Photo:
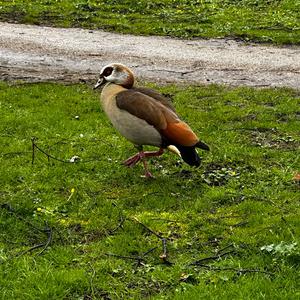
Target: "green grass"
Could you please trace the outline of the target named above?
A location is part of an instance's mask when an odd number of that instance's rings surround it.
[[[0,20],[34,24],[42,24],[67,27],[80,27],[146,35],[164,35],[185,38],[199,37],[203,38],[222,37],[232,37],[247,40],[281,44],[300,44],[300,2],[293,0],[226,0],[222,1],[218,0],[195,0],[191,1],[185,0],[178,1],[164,0],[147,1],[143,0],[135,1],[120,1],[112,0],[106,1],[84,0],[67,1],[61,0],[40,0],[30,1],[16,0],[12,1],[2,0],[0,4]]]
[[[271,89],[231,88],[219,86],[180,87],[172,86],[155,87],[171,96],[179,113],[211,148],[211,153],[201,153],[204,162],[198,170],[182,164],[174,154],[166,153],[163,157],[151,160],[150,167],[157,179],[151,180],[141,178],[142,166],[128,169],[121,165],[122,160],[135,152],[131,144],[115,132],[99,106],[98,95],[85,85],[31,84],[8,85],[0,82],[1,139],[0,146],[0,281],[1,299],[255,299],[299,299],[299,238],[300,230],[299,186],[292,178],[300,169],[299,153],[300,103],[299,92],[286,89]],[[36,149],[33,165],[31,137],[36,137],[36,145],[53,156],[67,161],[76,154],[82,159],[77,163],[65,163],[49,158]],[[167,240],[168,257],[165,262],[160,256],[163,251],[161,240],[137,221]],[[203,261],[201,266],[191,264],[200,259],[224,253],[229,253],[216,259]],[[31,247],[45,244],[49,237],[48,227],[52,229],[52,239],[47,249]],[[141,263],[124,257],[137,257],[150,250]]]

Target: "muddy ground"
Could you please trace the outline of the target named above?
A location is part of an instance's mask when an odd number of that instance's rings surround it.
[[[124,35],[99,31],[79,29],[65,29],[16,24],[0,23],[0,80],[23,80],[31,82],[42,81],[53,81],[76,82],[83,81],[94,82],[100,69],[105,65],[112,62],[121,62],[131,67],[140,79],[162,83],[171,82],[180,83],[185,82],[191,84],[216,83],[237,86],[242,85],[260,87],[283,87],[300,88],[300,47],[292,46],[278,47],[253,44],[247,44],[233,40],[222,39],[202,40],[190,40],[174,39],[166,37],[151,37]]]

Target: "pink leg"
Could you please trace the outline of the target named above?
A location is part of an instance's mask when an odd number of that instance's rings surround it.
[[[162,155],[164,153],[164,149],[162,148],[161,148],[157,151],[148,151],[144,152],[145,157],[158,156]]]
[[[150,171],[149,171],[146,160],[144,159],[142,160],[144,167],[145,173],[144,177],[145,175],[145,178],[154,178],[154,177]]]
[[[136,165],[141,159],[142,161],[144,166],[145,172],[145,177],[150,178],[148,177],[152,178],[153,176],[149,170],[148,169],[147,164],[145,158],[148,157],[159,156],[163,154],[165,149],[161,148],[157,151],[145,151],[147,152],[141,151],[139,152],[133,156],[129,158],[123,162],[125,166],[132,167]]]
[[[136,165],[142,158],[143,156],[143,152],[138,152],[138,153],[124,161],[123,164],[128,167],[132,167]]]

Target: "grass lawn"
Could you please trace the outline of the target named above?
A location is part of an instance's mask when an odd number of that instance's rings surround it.
[[[120,32],[147,35],[163,35],[187,38],[200,37],[204,38],[219,37],[232,37],[247,40],[281,44],[300,44],[300,2],[293,0],[223,0],[182,0],[178,1],[166,0],[157,0],[151,1],[141,0],[137,1],[127,0],[120,1],[112,0],[107,1],[85,0],[68,1],[64,0],[38,0],[32,1],[16,0],[12,1],[0,0],[0,20],[34,24],[42,24],[66,27],[83,27],[93,29],[101,29]]]
[[[1,163],[0,186],[0,287],[2,299],[243,299],[299,299],[300,185],[292,180],[300,168],[300,125],[300,92],[286,89],[270,89],[232,88],[214,85],[191,87],[162,86],[157,88],[172,98],[179,113],[211,148],[211,153],[201,153],[204,162],[198,170],[181,163],[178,157],[170,153],[150,161],[150,167],[157,179],[149,180],[140,177],[143,171],[141,164],[129,170],[120,163],[135,152],[131,144],[117,134],[101,110],[96,92],[86,85],[32,84],[9,85],[0,82],[0,159]],[[68,163],[73,156],[81,158],[75,163]],[[36,146],[33,158],[32,137]],[[63,161],[54,160],[50,155]]]

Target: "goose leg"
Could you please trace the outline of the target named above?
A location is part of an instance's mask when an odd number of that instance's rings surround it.
[[[144,156],[142,158],[143,166],[144,164],[145,176],[147,178],[154,178],[154,177],[150,171],[149,171],[146,160],[145,158],[148,157],[159,156],[163,154],[165,149],[161,148],[157,151],[150,151],[144,152]]]
[[[149,157],[158,156],[162,155],[164,153],[164,149],[162,148],[161,148],[157,151],[148,151],[144,152],[145,157]]]
[[[163,154],[165,149],[161,148],[157,151],[148,151],[144,152],[143,150],[139,151],[138,153],[133,156],[129,158],[123,162],[125,166],[132,167],[136,165],[141,159],[142,161],[144,166],[145,172],[145,177],[150,178],[148,177],[152,178],[153,176],[149,170],[148,171],[147,163],[145,159],[146,157],[150,157],[159,156]]]
[[[123,162],[124,165],[128,167],[132,167],[134,166],[142,159],[143,155],[143,151],[142,151],[140,152],[139,152],[133,156],[129,157],[128,159]]]
[[[147,178],[154,178],[154,177],[150,171],[149,171],[146,160],[145,159],[144,157],[142,160],[145,172],[145,173],[144,177]]]

